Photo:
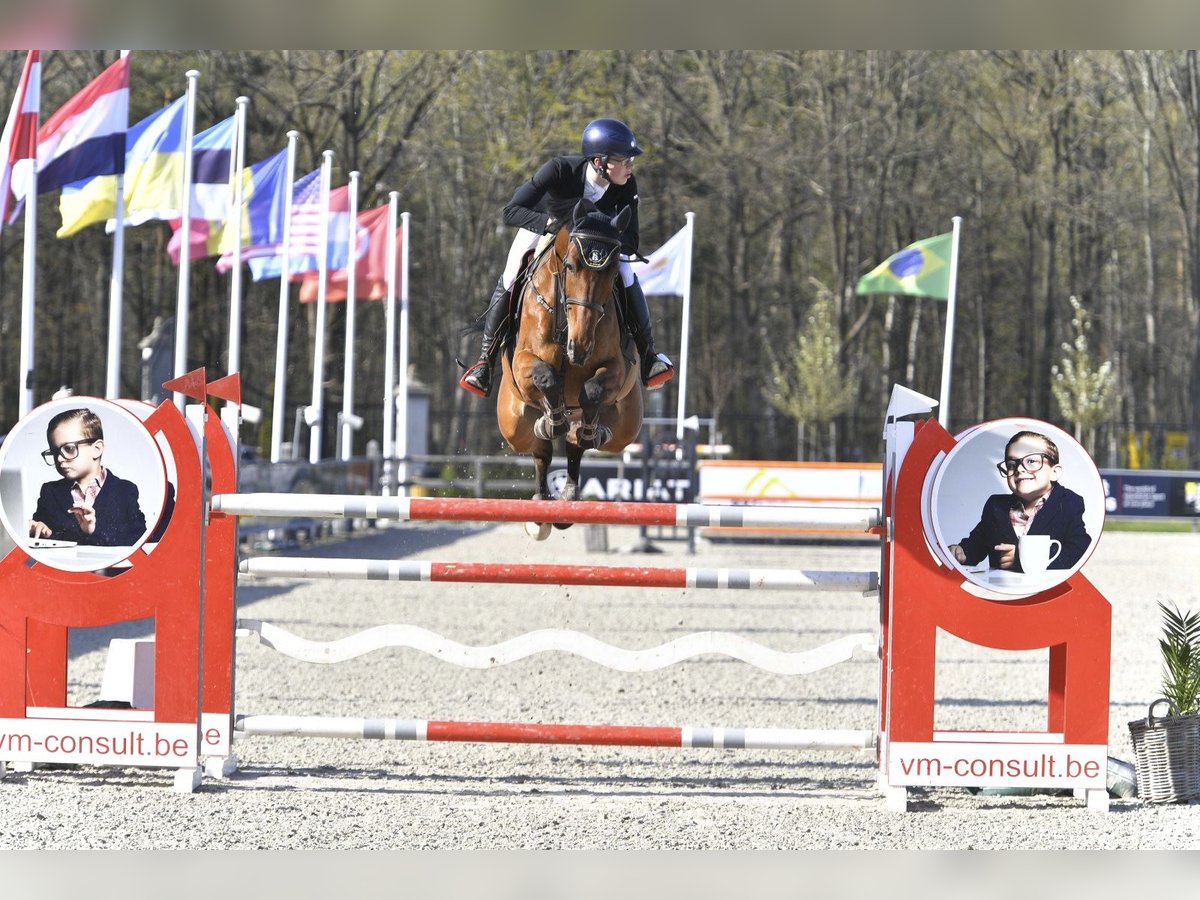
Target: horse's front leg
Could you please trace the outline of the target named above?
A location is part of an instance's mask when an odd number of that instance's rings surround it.
[[[576,431],[575,441],[582,450],[597,449],[608,443],[612,436],[611,428],[599,422],[601,406],[615,402],[620,383],[615,367],[602,367],[589,379],[584,383],[580,392],[581,422]]]
[[[551,441],[566,434],[571,427],[563,393],[563,383],[557,372],[547,363],[539,359],[533,366],[531,377],[532,384],[541,394],[544,413],[534,424],[534,435],[541,439]]]

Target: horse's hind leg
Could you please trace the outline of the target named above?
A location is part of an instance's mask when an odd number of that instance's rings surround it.
[[[578,500],[578,490],[581,474],[581,461],[585,450],[573,442],[568,440],[566,444],[567,478],[560,493],[560,500]],[[570,527],[572,523],[555,523],[554,528],[565,529]]]
[[[548,474],[553,456],[553,445],[549,440],[539,439],[534,442],[531,452],[534,461],[535,471],[535,477],[537,489],[532,499],[537,500],[550,500],[551,496],[548,484]],[[551,531],[551,524],[545,523],[527,522],[525,526],[527,534],[540,541],[547,539]]]

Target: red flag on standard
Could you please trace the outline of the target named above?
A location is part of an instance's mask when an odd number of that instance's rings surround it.
[[[23,159],[35,159],[37,150],[37,139],[40,99],[40,50],[30,50],[27,56],[3,133],[0,137],[0,230],[13,207],[10,188],[13,163]]]
[[[384,205],[361,212],[357,217],[359,242],[355,289],[356,299],[383,300],[387,293],[388,205]],[[328,274],[326,289],[326,301],[345,301],[348,293],[348,268],[341,268]],[[315,271],[305,276],[301,284],[299,297],[301,302],[313,302],[317,300],[319,277]],[[393,236],[397,255],[399,259],[401,230],[398,228]],[[364,253],[362,245],[364,240],[369,241]]]

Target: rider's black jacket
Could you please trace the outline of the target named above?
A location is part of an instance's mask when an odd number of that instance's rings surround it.
[[[549,160],[530,179],[519,187],[504,210],[503,220],[506,224],[523,228],[540,234],[549,231],[547,217],[553,217],[557,225],[569,221],[573,208],[584,195],[584,186],[589,158],[582,156],[561,156]],[[614,215],[627,205],[631,208],[630,222],[621,237],[622,253],[631,256],[637,253],[639,240],[637,180],[631,175],[625,185],[610,184],[596,205],[599,210]]]

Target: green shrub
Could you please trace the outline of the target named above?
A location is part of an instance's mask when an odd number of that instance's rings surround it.
[[[1182,613],[1175,604],[1169,606],[1159,601],[1163,619],[1163,636],[1159,641],[1163,662],[1163,695],[1172,705],[1178,715],[1188,715],[1200,712],[1200,612]]]

